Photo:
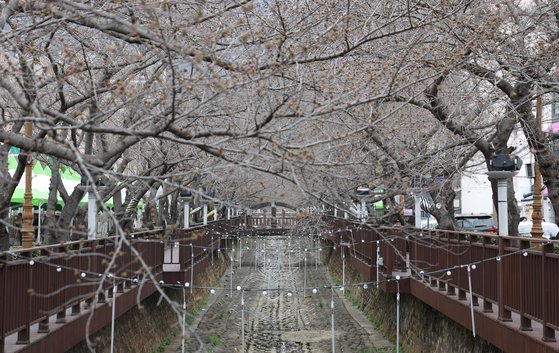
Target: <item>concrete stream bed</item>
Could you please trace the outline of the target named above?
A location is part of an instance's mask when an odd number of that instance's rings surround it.
[[[309,239],[296,240],[285,237],[268,237],[251,240],[243,240],[242,251],[230,252],[233,274],[230,269],[216,287],[207,290],[213,292],[204,308],[186,329],[183,349],[183,338],[178,336],[165,352],[170,353],[183,352],[202,352],[225,353],[243,352],[336,352],[359,353],[392,352],[395,346],[380,335],[366,318],[348,302],[339,288],[333,289],[327,267],[319,262],[320,253]]]

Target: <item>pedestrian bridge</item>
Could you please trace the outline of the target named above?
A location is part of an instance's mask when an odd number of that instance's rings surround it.
[[[337,256],[348,266],[361,273],[362,282],[342,285],[360,285],[366,291],[381,290],[386,292],[412,295],[505,352],[559,352],[556,336],[559,324],[559,255],[554,252],[558,242],[478,233],[466,233],[398,227],[376,227],[335,218],[321,219],[322,231],[312,234],[297,234],[296,220],[288,227],[275,228],[273,222],[238,217],[233,219],[211,222],[207,225],[165,234],[158,230],[132,234],[126,238],[111,237],[92,241],[82,241],[18,251],[3,254],[0,269],[0,324],[0,352],[63,352],[85,339],[87,331],[92,333],[110,325],[113,317],[117,317],[165,286],[186,283],[196,289],[196,277],[213,264],[213,258],[236,248],[239,259],[252,250],[239,246],[241,238],[257,241],[262,234],[250,233],[255,229],[266,229],[270,234],[309,237],[316,245],[303,251],[319,254],[316,257]]]

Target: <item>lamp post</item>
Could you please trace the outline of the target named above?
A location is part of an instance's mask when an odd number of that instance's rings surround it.
[[[88,234],[88,240],[95,240],[97,231],[97,215],[98,211],[97,204],[97,200],[94,189],[104,187],[104,183],[100,180],[104,179],[96,172],[91,172],[89,176],[85,175],[82,175],[81,182],[79,188],[88,193],[88,210],[87,214]]]
[[[207,225],[208,221],[208,202],[205,200],[203,200],[203,224],[204,226]]]
[[[498,319],[501,321],[511,321],[509,311],[505,310],[504,303],[504,293],[505,277],[504,272],[505,268],[502,260],[504,252],[504,243],[502,237],[508,235],[508,180],[517,174],[522,165],[522,161],[517,157],[512,158],[509,154],[495,154],[491,157],[490,170],[486,173],[490,179],[496,179],[498,186],[498,214],[499,220],[498,224],[499,228],[499,253],[498,270]]]
[[[536,157],[534,172],[534,186],[532,212],[532,226],[531,233],[533,238],[542,238],[543,234],[543,229],[541,223],[543,218],[542,211],[543,206],[542,197],[542,185],[541,174],[539,166],[538,158]],[[541,97],[538,97],[536,101],[536,119],[537,129],[539,130],[541,126],[542,114],[542,104]]]
[[[32,190],[32,162],[30,150],[27,155],[26,164],[26,174],[25,185],[24,202],[22,220],[22,246],[25,248],[30,248],[34,239],[33,218],[33,208],[32,201],[33,197]],[[29,121],[25,123],[25,133],[26,137],[31,138],[32,136],[32,125]]]
[[[367,219],[366,202],[366,198],[370,197],[371,191],[368,187],[362,186],[361,186],[356,189],[356,195],[359,202],[360,203],[359,208],[359,216],[361,223],[365,223]]]
[[[192,198],[192,193],[188,190],[184,190],[179,193],[179,200],[183,200],[183,228],[185,229],[189,229],[190,223],[190,202]]]
[[[415,227],[417,228],[421,228],[421,197],[422,195],[420,191],[415,191],[414,194],[414,200],[415,200],[414,204],[415,210],[414,209],[415,217]]]
[[[88,191],[88,240],[93,240],[96,238],[97,226],[97,202],[96,197],[91,187]]]

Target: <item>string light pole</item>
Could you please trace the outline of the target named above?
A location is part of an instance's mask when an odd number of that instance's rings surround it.
[[[239,269],[241,269],[242,265],[242,244],[241,235],[239,235],[238,239],[239,257]]]
[[[380,273],[379,269],[383,264],[382,258],[380,256],[380,242],[378,241],[376,241],[376,287],[379,288],[379,279]]]
[[[331,291],[331,301],[330,305],[331,309],[331,337],[332,349],[332,353],[335,353],[335,324],[334,305],[334,289],[332,286]]]
[[[400,309],[400,292],[399,283],[400,277],[401,276],[397,275],[395,276],[397,288],[396,302],[397,300],[396,313],[396,323],[397,327],[396,338],[396,353],[399,353],[400,327],[400,313],[399,315]]]
[[[242,348],[241,352],[245,352],[245,325],[244,318],[245,310],[244,291],[240,286],[237,286],[237,290],[242,292],[241,293],[241,338]]]
[[[318,270],[318,263],[320,259],[319,247],[320,243],[319,244],[319,239],[317,236],[316,241],[316,253],[315,266],[315,270]]]
[[[233,265],[234,253],[235,249],[232,248],[232,253],[230,256],[230,297],[232,297],[233,278]]]
[[[304,257],[304,284],[303,297],[307,296],[306,295],[306,291],[307,275],[307,250],[305,247],[304,252],[305,250]]]
[[[111,330],[110,353],[114,353],[114,340],[115,332],[116,310],[116,297],[117,293],[116,288],[116,278],[111,274],[110,273],[107,277],[112,278],[113,283],[112,294],[112,303]]]
[[[475,339],[476,335],[476,332],[474,316],[473,291],[472,293],[471,271],[471,270],[476,268],[476,267],[475,263],[474,265],[467,265],[468,281],[469,289],[470,313],[471,311],[472,330],[473,336]]]
[[[193,282],[194,270],[194,256],[193,245],[194,244],[190,243],[191,261],[190,281],[192,284],[192,286],[190,288],[190,292],[192,295],[193,291],[193,286],[194,280]]]
[[[190,284],[188,283],[190,282],[185,282],[184,286],[179,282],[177,281],[178,284],[182,286],[183,298],[183,304],[182,309],[183,307],[182,323],[181,328],[182,332],[181,353],[185,353],[185,346],[186,326],[186,307],[187,309],[186,302],[186,288],[188,288]]]

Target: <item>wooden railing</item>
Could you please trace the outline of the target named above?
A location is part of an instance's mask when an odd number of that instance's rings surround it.
[[[443,293],[460,301],[466,301],[470,294],[474,306],[481,305],[482,311],[487,313],[495,312],[500,322],[511,322],[513,314],[518,320],[519,332],[531,330],[536,322],[542,329],[539,345],[543,342],[556,342],[555,333],[559,326],[559,254],[553,252],[554,246],[559,249],[559,242],[533,238],[500,236],[489,233],[470,233],[397,227],[371,227],[337,219],[330,222],[334,231],[329,239],[336,248],[336,253],[344,251],[351,264],[368,281],[376,282],[378,273],[379,286],[389,292],[401,291],[415,295],[420,299],[432,304],[433,293]],[[459,306],[446,308],[442,306],[438,310],[466,326],[471,324],[469,308],[464,317],[455,316]],[[486,327],[485,334],[498,336],[499,330],[492,332]],[[395,284],[396,274],[401,276],[398,288]],[[430,294],[424,290],[426,286],[436,290]],[[471,274],[471,293],[469,283],[468,266]],[[377,267],[377,253],[381,261]],[[493,343],[500,341],[497,337]]]
[[[26,250],[19,250],[2,255],[0,265],[0,319],[0,352],[4,352],[5,338],[9,335],[17,332],[17,344],[27,344],[30,340],[30,326],[38,323],[38,333],[49,332],[49,318],[55,314],[58,323],[65,322],[67,315],[79,315],[86,307],[94,302],[102,303],[106,301],[106,295],[113,296],[113,280],[116,290],[120,291],[142,282],[147,273],[137,259],[137,253],[150,269],[153,275],[161,274],[163,259],[163,244],[157,241],[149,241],[158,234],[150,232],[128,239],[128,243],[119,241],[114,237],[82,241],[70,242],[60,245],[45,246]],[[135,249],[135,253],[131,251],[131,247]],[[109,271],[108,264],[112,264]]]
[[[200,226],[187,230],[178,230],[166,235],[161,229],[130,234],[125,241],[117,237],[71,242],[60,245],[45,246],[6,253],[0,257],[0,353],[5,353],[7,344],[13,344],[33,350],[29,344],[40,344],[31,340],[31,329],[41,333],[50,333],[53,316],[57,324],[71,321],[68,325],[74,326],[72,337],[64,337],[64,330],[57,329],[47,337],[59,335],[50,339],[53,345],[49,346],[42,342],[42,349],[62,351],[83,340],[87,336],[111,322],[111,313],[103,305],[108,297],[113,297],[113,290],[124,295],[117,296],[117,310],[119,315],[136,305],[138,299],[142,300],[156,291],[159,284],[191,281],[191,274],[197,275],[205,270],[211,263],[211,257],[220,248],[221,234],[239,223],[239,219],[212,222],[204,227]],[[95,306],[95,319],[91,325],[84,320],[76,320],[75,317],[89,317],[84,313]],[[164,272],[164,266],[177,265],[176,270]],[[177,248],[176,252],[167,250]]]
[[[247,226],[251,227],[260,228],[292,228],[296,226],[300,220],[296,213],[288,213],[290,214],[279,215],[275,217],[265,214],[254,214],[246,217]]]
[[[396,274],[400,275],[398,290],[409,293],[433,306],[437,303],[431,299],[442,294],[463,301],[469,296],[468,266],[471,272],[471,299],[486,312],[496,310],[500,322],[511,321],[513,316],[521,318],[518,327],[526,331],[536,323],[543,327],[542,340],[530,341],[533,345],[555,340],[555,332],[559,327],[559,255],[552,251],[557,242],[494,235],[486,233],[466,233],[407,228],[395,228],[375,227],[357,224],[341,219],[329,219],[331,231],[326,238],[336,254],[344,252],[351,265],[368,281],[375,282],[385,291],[395,292],[397,288],[394,281]],[[79,315],[91,305],[105,302],[107,297],[114,296],[113,287],[118,292],[141,290],[116,305],[120,308],[131,308],[138,297],[144,298],[157,290],[157,282],[174,284],[188,282],[211,265],[211,259],[215,252],[224,249],[223,243],[231,233],[243,227],[243,217],[230,220],[211,222],[208,226],[176,231],[169,235],[153,231],[128,237],[126,244],[113,237],[16,251],[2,255],[0,261],[0,353],[5,352],[6,337],[17,335],[17,341],[22,345],[29,342],[31,326],[36,324],[39,332],[49,332],[49,318],[56,316],[58,322],[67,321],[67,315]],[[469,312],[464,313],[461,305],[436,308],[467,327]],[[277,226],[294,222],[298,219],[285,217]],[[261,217],[255,224],[270,224]],[[495,324],[494,320],[486,323],[488,327]],[[164,271],[166,266],[177,266]],[[491,330],[487,329],[483,333],[489,335]],[[425,287],[434,289],[426,292]]]

